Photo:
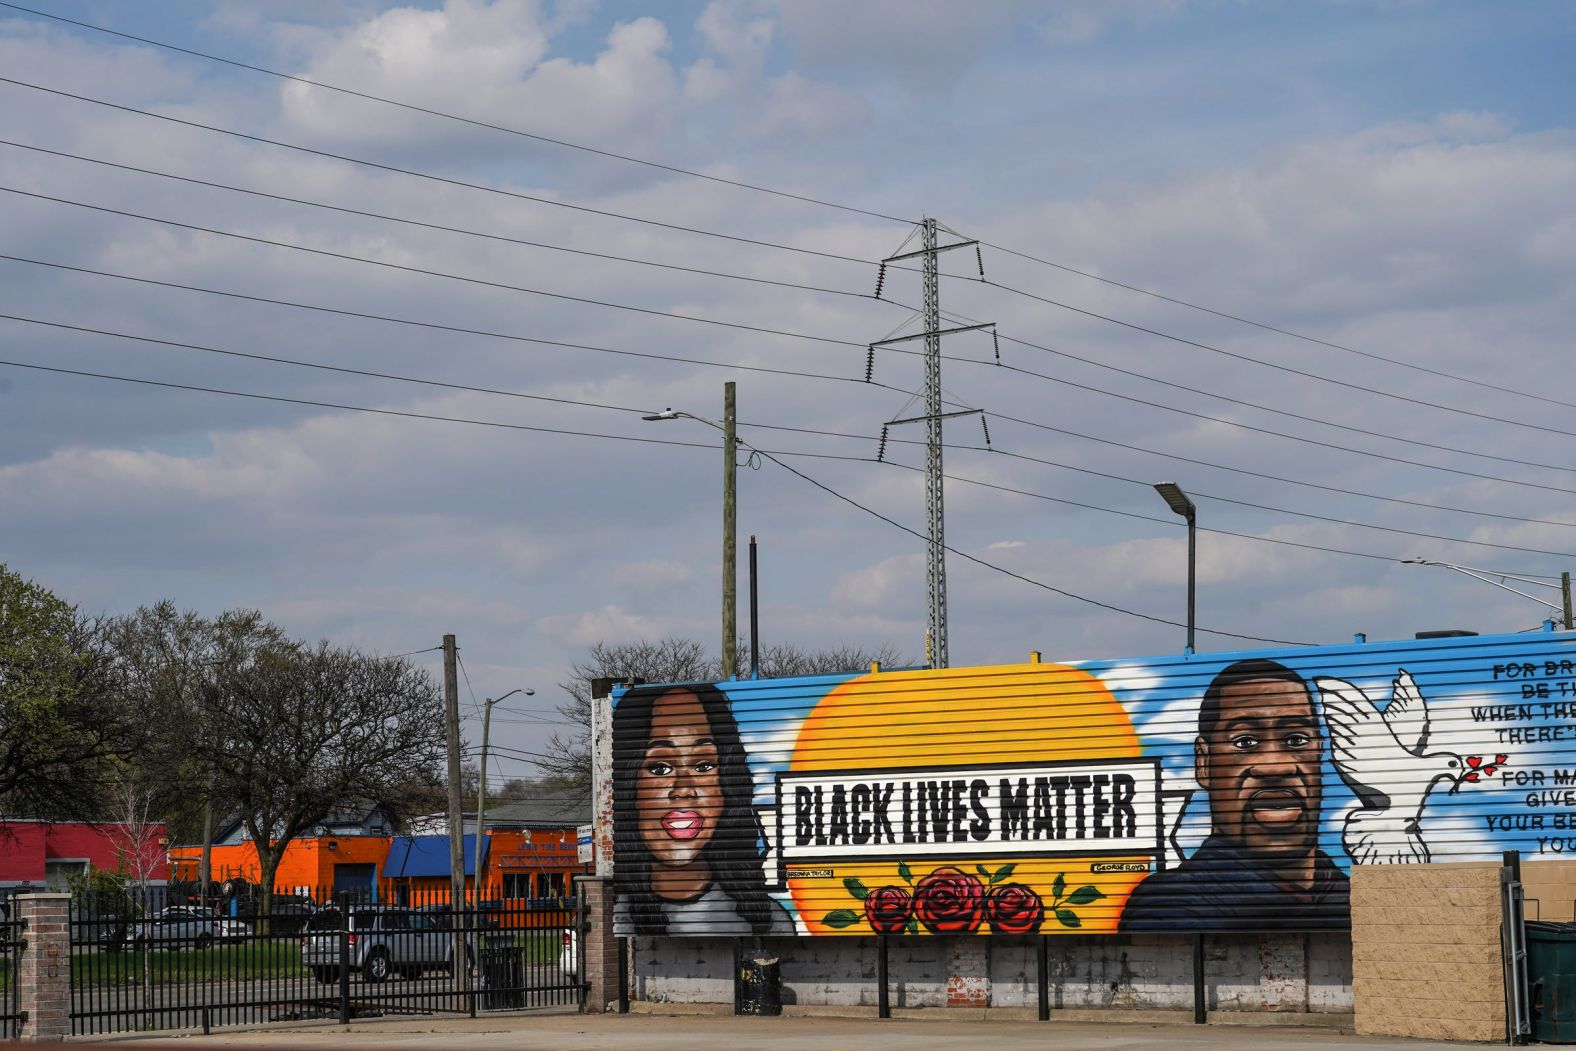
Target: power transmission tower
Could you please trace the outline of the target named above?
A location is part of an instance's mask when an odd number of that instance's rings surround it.
[[[927,646],[930,666],[937,668],[949,667],[947,615],[943,481],[943,420],[949,417],[976,414],[981,410],[943,413],[941,377],[941,337],[946,334],[994,328],[994,322],[941,329],[938,255],[942,252],[973,246],[978,253],[978,241],[970,239],[938,246],[938,224],[934,218],[923,218],[921,225],[922,248],[883,259],[875,293],[879,299],[887,265],[917,258],[922,259],[924,332],[877,341],[869,345],[872,365],[875,348],[915,339],[924,339],[925,415],[888,421],[887,426],[924,421],[927,435],[926,499],[927,521],[927,587],[928,609]],[[884,451],[886,429],[882,428]]]

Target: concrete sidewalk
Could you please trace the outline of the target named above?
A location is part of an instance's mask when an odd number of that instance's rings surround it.
[[[473,1018],[360,1020],[346,1027],[325,1023],[295,1024],[261,1029],[216,1031],[212,1036],[137,1035],[80,1042],[125,1051],[177,1048],[188,1051],[225,1048],[326,1049],[441,1049],[447,1051],[744,1051],[874,1051],[891,1047],[907,1051],[964,1051],[985,1045],[992,1051],[1043,1051],[1047,1048],[1094,1049],[1098,1051],[1233,1051],[1305,1051],[1327,1047],[1354,1051],[1424,1051],[1485,1045],[1365,1037],[1308,1027],[1016,1021],[989,1020],[828,1018],[824,1017],[746,1018],[719,1016],[530,1014]]]

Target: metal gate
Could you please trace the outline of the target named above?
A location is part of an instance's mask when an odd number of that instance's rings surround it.
[[[242,884],[217,905],[172,904],[144,917],[121,902],[73,900],[71,926],[71,1025],[74,1036],[142,1030],[193,1029],[329,1018],[348,1023],[357,1018],[402,1014],[458,1014],[580,1005],[583,995],[577,933],[582,913],[573,899],[513,899],[472,903],[453,910],[446,892],[406,888],[397,906],[390,887],[375,887],[372,901],[324,889],[316,896],[276,893],[267,906]]]
[[[11,919],[4,903],[0,903],[0,1040],[16,1040],[27,1017],[19,1010],[19,992],[18,971],[21,954],[27,947],[25,939],[26,925],[24,921]]]

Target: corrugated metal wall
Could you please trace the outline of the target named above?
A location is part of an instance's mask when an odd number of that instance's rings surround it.
[[[616,696],[613,717],[613,831],[618,934],[763,935],[978,934],[1336,930],[1349,928],[1348,873],[1355,863],[1487,860],[1512,847],[1542,858],[1576,852],[1576,635],[1542,633],[1062,664],[1036,664],[635,688]]]

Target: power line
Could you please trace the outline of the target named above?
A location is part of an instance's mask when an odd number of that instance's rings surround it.
[[[0,260],[8,261],[88,275],[245,301],[437,331],[577,350],[735,370],[855,384],[865,382],[860,378],[685,357],[627,350],[410,319],[198,286],[0,253]],[[898,393],[909,393],[901,388],[881,383],[873,384]]]
[[[213,133],[387,172],[603,217],[745,244],[874,267],[875,263],[864,259],[713,231],[610,211],[400,167],[250,134],[32,83],[0,75],[0,82]]]
[[[1272,333],[1438,377],[1565,407],[1576,408],[1576,403],[1540,395],[1524,389],[1511,388],[1482,380],[1351,347],[1214,308],[1056,262],[981,239],[982,245],[1004,253],[1094,281]],[[975,280],[964,275],[946,275],[961,280]]]
[[[430,329],[575,349],[725,368],[853,383],[861,382],[854,377],[844,377],[757,366],[735,365],[647,352],[637,352],[516,335],[420,321],[272,298],[134,276],[5,254],[0,254],[0,259],[97,276],[269,304],[322,312],[338,315]],[[1440,472],[1498,482],[1504,484],[1564,493],[1576,493],[1576,490],[1437,465],[1376,452],[1358,449],[1274,431],[1145,401],[1051,376],[1017,366],[1001,365],[1011,371],[1116,397],[1158,407],[1171,408],[1175,411],[1299,442]],[[1146,453],[1154,451],[1108,439],[1104,439],[1008,414],[992,412],[997,418],[1052,432]],[[1171,458],[1206,466],[1252,474],[1248,469],[1226,467],[1168,452]],[[990,367],[990,362],[952,356],[948,360]],[[202,350],[212,349],[160,340],[146,340]],[[909,393],[887,384],[865,381],[896,392]],[[382,373],[381,378],[400,379],[412,382],[426,382]],[[901,354],[914,354],[899,348],[885,348]],[[262,355],[251,355],[266,360],[289,360],[285,359],[272,359]],[[1040,347],[1058,355],[1064,353]],[[1116,371],[1127,371],[1109,366]],[[148,337],[130,337],[144,340]],[[1280,480],[1277,476],[1264,476]],[[327,366],[312,367],[333,368]],[[1012,340],[1021,343],[1026,341]]]
[[[1094,319],[1237,360],[1343,388],[1418,406],[1527,429],[1570,437],[1570,428],[1541,425],[1447,405],[1333,378],[1221,348],[1140,324],[1065,303],[986,279],[978,279],[977,283],[993,287]]]
[[[1007,335],[1001,335],[1005,340],[1158,384],[1278,415],[1336,429],[1434,450],[1534,468],[1561,471],[1571,470],[1565,466],[1493,454],[1409,438],[1328,420],[1323,420],[1249,401],[1164,380],[1145,374],[1080,357]],[[1334,444],[1266,428],[1113,391],[1002,362],[1000,367],[1069,387],[1244,430],[1351,453],[1387,459],[1395,459],[1384,454]],[[1433,466],[1402,459],[1394,462],[1427,467]],[[971,359],[973,364],[984,365],[994,363]]]
[[[366,100],[499,132],[673,173],[825,207],[909,225],[913,221],[883,213],[705,173],[601,149],[511,127],[471,118],[344,87],[180,46],[37,10],[4,0],[0,0],[0,6],[187,55]]]
[[[834,209],[909,225],[915,221],[873,210],[714,175],[439,110],[264,67],[28,7],[5,0],[0,0],[0,6],[93,31],[381,104],[659,170]],[[1325,340],[1117,280],[981,239],[981,244],[1009,255],[1135,293],[1273,333],[1442,378],[1562,406],[1576,408],[1573,403],[1421,365]],[[770,245],[785,250],[804,251],[781,245]],[[973,280],[959,275],[943,275],[964,280]],[[48,90],[18,81],[11,83]],[[692,230],[712,236],[728,236]],[[163,116],[136,110],[150,116]],[[1020,294],[1032,294],[1008,288]]]
[[[614,302],[580,297],[476,278],[342,253],[242,234],[230,231],[172,220],[49,195],[20,190],[12,187],[0,186],[0,190],[22,196],[164,225],[281,248],[289,249],[332,258],[393,269],[400,271],[464,282],[504,290],[519,292],[616,309],[755,332],[846,346],[862,346],[859,342],[771,328],[652,309]],[[1329,448],[1388,459],[1401,463],[1480,478],[1560,492],[1576,493],[1576,490],[1499,478],[1495,476],[1427,464],[1402,458],[1391,457],[1365,450],[1354,450],[1346,447],[1298,436],[1293,436],[1270,430],[1189,411],[1131,396],[1117,394],[1087,385],[1048,376],[1014,366],[1003,366],[1032,375],[1041,376],[1053,382],[1058,382],[1134,402],[1240,427]],[[1310,422],[1321,422],[1299,414],[1277,410],[1180,385],[1159,380],[1133,371],[1110,366],[1009,336],[1002,336],[1012,342],[1042,350],[1046,352],[1105,367],[1124,374],[1141,377],[1156,382],[1165,382],[1171,386],[1236,402],[1266,411],[1277,412]],[[1327,424],[1374,436],[1412,443],[1443,450],[1472,454],[1469,450],[1452,449],[1432,443],[1418,442],[1365,429],[1335,424]],[[1513,461],[1527,465],[1556,469],[1553,465],[1535,464],[1528,461]],[[985,364],[971,359],[950,358],[976,364]],[[1557,430],[1529,424],[1525,426],[1541,430]],[[1031,421],[1015,420],[1033,426],[1042,426]],[[1485,420],[1500,418],[1484,416]],[[1488,457],[1494,459],[1513,459],[1498,457]],[[1182,340],[1192,345],[1193,341]]]
[[[114,169],[291,204],[414,227],[523,246],[704,276],[866,300],[875,299],[871,294],[688,266],[572,247],[375,212],[222,183],[8,140],[0,139],[1,145]]]
[[[359,369],[279,356],[238,351],[122,332],[4,313],[0,313],[0,319],[26,323],[62,330],[109,337],[180,349],[365,377],[454,390],[630,413],[650,413],[650,408],[615,405],[423,378],[419,378],[384,372]]]
[[[4,186],[0,186],[0,190],[27,197],[194,231],[349,261],[495,288],[561,299],[609,308],[630,311],[681,320],[845,346],[862,346],[859,342],[771,328],[657,310],[609,301],[580,297],[432,270],[284,242],[128,211]],[[1105,364],[1008,335],[1002,335],[1008,341],[1121,373],[1227,401],[1299,419],[1368,435],[1466,455],[1478,455],[1490,459],[1549,469],[1561,469],[1554,465],[1486,454],[1387,434],[1368,429],[1319,420],[1296,413],[1277,409],[1155,378],[1142,373]],[[1385,458],[1395,462],[1474,477],[1563,492],[1576,492],[1575,490],[1505,479],[1476,472],[1463,471],[1384,455],[1366,450],[1360,450],[1275,431],[1150,401],[1132,396],[1119,394],[1076,382],[1046,375],[1018,367],[1003,365],[1006,367],[1055,382],[1153,407],[1165,409],[1199,418],[1278,436],[1291,440],[1310,443],[1333,449],[1364,455]],[[1481,414],[1468,414],[1502,422],[1515,422]],[[948,358],[974,364],[987,364],[973,359]],[[1556,431],[1559,429],[1526,424],[1534,429]],[[1444,406],[1434,406],[1451,411],[1463,411]],[[1186,340],[1181,340],[1196,346],[1207,346]],[[1419,402],[1430,406],[1434,403]],[[1229,355],[1233,352],[1220,351]],[[1130,323],[1117,321],[1125,325]],[[1153,332],[1158,330],[1144,329]],[[1166,337],[1178,339],[1182,337]]]
[[[869,265],[874,265],[871,261],[830,253],[816,251],[694,228],[664,223],[639,217],[625,215],[520,193],[392,166],[323,151],[186,120],[103,100],[45,87],[12,78],[0,77],[0,82],[12,84],[158,119],[165,120],[205,130],[326,157],[425,179],[429,179],[546,204],[576,209],[623,220],[651,224],[681,231],[745,242],[757,245]],[[1405,396],[1328,377],[1240,354],[1134,323],[1083,309],[993,281],[980,279],[977,283],[991,285],[1006,291],[1112,323],[1252,363],[1351,389],[1436,409],[1440,411],[1457,413],[1490,421],[1551,433],[1566,434],[1564,429],[1533,424]],[[412,268],[402,268],[394,264],[276,242],[200,227],[190,227],[223,236],[232,236],[300,250],[329,255],[424,273],[487,284],[479,279],[471,279]],[[613,304],[592,300],[580,300],[586,302],[622,309],[636,310],[705,323],[750,329],[752,327],[700,318],[667,314],[619,304]],[[513,290],[572,299],[577,298],[513,286],[499,285]],[[852,346],[863,345],[853,341],[834,341],[823,337],[795,334],[803,338],[842,343]],[[178,225],[183,225],[170,220],[161,220],[126,212],[116,212],[127,216]],[[92,208],[100,207],[58,198],[46,198],[69,204]],[[760,329],[775,334],[783,334],[780,330]],[[112,209],[100,209],[108,211],[117,211]]]
[[[393,380],[402,382],[592,408],[643,414],[650,408],[614,405],[439,381],[327,365],[309,361],[235,351],[0,313],[0,318],[66,330],[261,361]],[[1275,476],[1170,454],[1117,442],[1121,448],[1336,493],[1411,506],[1528,523],[1576,528],[1576,523],[1554,521],[1412,501]],[[1194,495],[1226,503],[1344,525],[1467,544],[1479,542],[1325,516],[1195,491]],[[983,447],[948,443],[949,448],[1000,455],[1147,488],[1150,482],[1008,450],[995,446]],[[743,421],[745,426],[819,436],[868,441],[870,436],[829,430]],[[917,440],[889,438],[889,443],[921,445]],[[1093,441],[1105,441],[1077,432],[1063,431]],[[1538,549],[1512,548],[1530,553],[1549,553]]]
[[[21,196],[218,236],[307,253],[319,256],[381,267],[402,272],[456,281],[494,289],[524,293],[558,300],[763,334],[768,334],[840,346],[865,347],[864,343],[672,312],[515,285],[290,243],[113,208],[0,185],[0,191]]]
[[[963,476],[948,474],[946,479],[995,489],[1011,493],[1169,526],[1174,524],[1171,520],[1033,492],[984,482]],[[1396,556],[1382,555],[1240,533],[1209,527],[1200,527],[1202,531],[1219,533],[1250,540],[1298,547],[1330,553],[1394,562]],[[49,367],[14,363],[21,367],[32,368],[78,375],[202,392],[275,400],[269,396],[148,380],[141,380],[100,373],[81,373]],[[196,350],[209,350],[222,354],[239,353],[139,336],[4,315],[0,317],[74,330]],[[832,437],[851,438],[868,441],[870,436],[750,422],[747,426]],[[361,370],[344,370],[321,364],[260,355],[239,354],[243,357],[258,358],[266,361],[362,374]],[[495,425],[490,422],[457,417],[446,417],[427,414],[408,414],[418,418],[481,425]],[[1102,473],[1086,469],[1076,468],[1023,454],[1004,453],[1012,457],[1094,474]],[[453,387],[459,385],[379,373],[373,373],[382,378],[396,379],[419,384],[429,384],[441,387]],[[292,399],[297,402],[331,408],[345,408],[355,411],[381,411],[363,407]],[[581,403],[566,399],[550,399],[559,402],[596,408],[619,408],[623,411],[642,412],[646,410],[608,406],[597,403]],[[461,386],[461,389],[523,397],[541,397],[518,392],[503,391],[486,388]],[[878,462],[866,457],[823,455],[818,458],[853,462]],[[705,443],[661,442],[698,448],[715,448]],[[954,445],[950,447],[975,451],[998,451],[993,448],[981,450],[977,447]],[[919,444],[906,439],[890,439],[897,444]],[[590,437],[600,436],[586,432],[565,432]],[[435,652],[439,647],[415,652]],[[814,456],[818,454],[796,453],[791,455]]]
[[[948,552],[980,566],[1068,598],[1111,611],[1170,626],[1185,627],[1184,623],[1142,613],[1104,602],[1036,580],[980,558],[950,545],[943,545]],[[755,449],[759,454],[796,476],[837,499],[920,540],[928,540],[925,535],[831,488],[763,450]],[[1198,627],[1198,631],[1215,635],[1282,645],[1299,646],[1312,644],[1254,636]]]
[[[528,431],[620,440],[652,444],[712,449],[710,444],[633,437],[460,418],[301,399],[150,380],[0,359],[0,364],[52,373],[261,400],[401,417]],[[1109,604],[1029,578],[949,546],[947,550],[974,563],[1075,600],[1155,622],[1181,627],[1181,623]],[[773,453],[750,446],[755,452],[847,503],[914,536],[924,539],[918,532],[841,494],[785,463]],[[1210,634],[1289,645],[1304,644],[1203,628],[1197,629]],[[796,452],[781,454],[819,459],[867,462],[865,458]]]
[[[1443,511],[1524,523],[1576,528],[1576,522],[1540,519],[1386,496],[1279,476],[1182,456],[1141,446],[1110,442],[1118,447],[1141,453],[1327,492],[1435,511]],[[1005,450],[997,444],[978,446],[948,442],[946,449],[991,453],[1135,485],[1149,490],[1152,482]],[[870,441],[869,435],[763,423],[752,421],[740,421],[740,425],[787,432]],[[1189,491],[1193,496],[1265,510],[1297,515],[1301,512],[1255,504],[1196,490],[1190,486]],[[1105,439],[1065,429],[1056,429],[1060,433],[1100,443],[1107,443]],[[927,444],[923,441],[889,436],[886,443],[918,446]],[[1345,520],[1327,519],[1342,524],[1362,526],[1366,523]],[[1001,416],[993,411],[986,416],[1018,422],[1014,417]]]

